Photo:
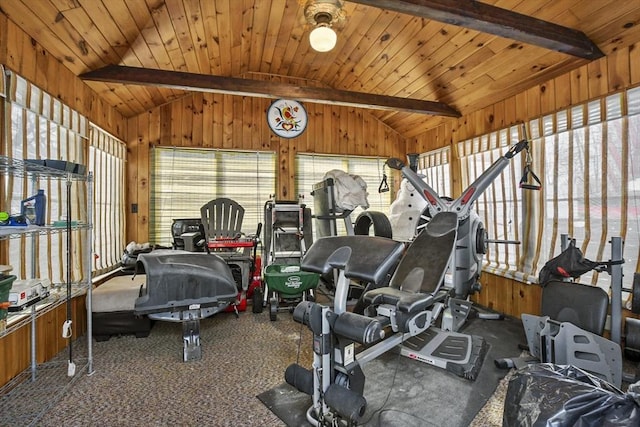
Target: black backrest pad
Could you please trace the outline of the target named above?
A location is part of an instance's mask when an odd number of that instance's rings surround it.
[[[559,322],[569,322],[580,328],[599,335],[603,334],[608,309],[609,299],[607,293],[602,289],[595,286],[576,283],[557,281],[551,281],[543,288],[542,297],[541,314]]]
[[[400,263],[390,282],[390,287],[396,288],[409,292],[430,294],[436,291],[443,281],[456,242],[458,221],[457,214],[453,212],[440,212],[433,217],[422,232],[414,239]]]
[[[359,235],[351,235],[347,236],[334,236],[320,238],[313,243],[306,253],[301,264],[301,269],[325,275],[335,268],[344,270],[345,276],[351,279],[375,283],[379,283],[385,276],[387,272],[401,256],[404,248],[404,244],[382,237]]]

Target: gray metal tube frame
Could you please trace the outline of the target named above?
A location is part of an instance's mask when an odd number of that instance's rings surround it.
[[[623,269],[623,264],[615,264],[610,267],[611,285],[611,340],[620,346],[621,338],[622,310],[622,291]],[[611,261],[623,261],[623,241],[621,237],[612,237],[611,242]]]

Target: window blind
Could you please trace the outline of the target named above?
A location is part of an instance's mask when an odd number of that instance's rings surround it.
[[[427,153],[420,154],[418,161],[418,165],[417,172],[424,176],[424,180],[442,197],[452,197],[450,166],[450,147],[440,149],[431,151]]]
[[[509,240],[520,240],[521,234],[518,225],[522,223],[522,212],[519,208],[520,204],[518,200],[518,185],[522,168],[521,159],[513,159],[478,199],[474,208],[479,216],[490,239]],[[520,129],[516,126],[459,143],[457,149],[460,160],[463,191],[488,168],[497,160],[506,153],[510,146],[520,140]],[[520,271],[518,263],[520,256],[521,248],[516,245],[505,245],[491,242],[484,257],[484,269],[500,274],[513,275]]]
[[[172,246],[171,227],[173,219],[190,218],[200,218],[200,208],[209,201],[221,197],[229,197],[244,207],[245,211],[242,230],[246,234],[255,234],[259,222],[263,222],[264,212],[264,205],[276,191],[276,153],[177,148],[154,147],[152,151],[149,243]]]
[[[104,273],[118,266],[126,243],[125,205],[126,149],[125,143],[92,123],[90,127],[89,169],[93,174],[94,179],[93,222],[94,229],[92,249],[96,256],[92,268],[96,274]]]
[[[47,159],[66,160],[86,165],[86,151],[88,132],[88,120],[82,115],[54,97],[15,73],[9,72],[4,74],[6,85],[5,92],[10,105],[4,110],[3,122],[8,123],[7,156],[17,159]],[[9,239],[9,261],[17,277],[26,278],[36,277],[48,278],[55,283],[62,283],[66,278],[65,263],[61,261],[66,255],[66,238],[64,234],[57,233],[30,238]],[[19,214],[21,201],[34,194],[39,189],[45,190],[47,201],[46,223],[51,223],[66,216],[66,181],[43,178],[33,180],[26,176],[8,180],[7,197],[5,209],[12,214]],[[87,223],[86,201],[87,187],[83,181],[72,181],[71,186],[71,219]],[[84,270],[82,252],[83,232],[77,232],[72,235],[73,262],[71,276],[74,281],[82,279]],[[32,250],[32,245],[37,245],[38,255],[34,271],[23,255]]]

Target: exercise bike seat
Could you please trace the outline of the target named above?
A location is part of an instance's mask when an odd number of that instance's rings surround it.
[[[402,255],[404,248],[403,244],[387,238],[364,235],[349,235],[347,236],[331,236],[318,239],[310,246],[301,263],[302,270],[323,274],[327,274],[334,269],[343,270],[346,278],[357,280],[378,284],[384,279],[388,271]]]
[[[424,229],[411,243],[391,279],[388,287],[374,289],[365,293],[363,297],[366,305],[390,304],[395,306],[397,310],[407,313],[422,311],[447,296],[448,290],[442,288],[443,281],[454,249],[457,236],[458,218],[455,212],[440,212],[434,216]]]

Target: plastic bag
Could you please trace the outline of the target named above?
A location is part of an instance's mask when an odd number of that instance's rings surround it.
[[[516,372],[509,382],[503,414],[503,427],[536,427],[540,426],[569,427],[640,426],[640,394],[630,392],[626,394],[609,383],[574,366],[547,364],[532,364]]]

